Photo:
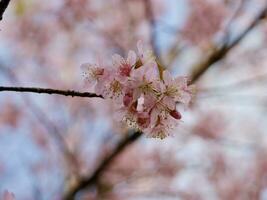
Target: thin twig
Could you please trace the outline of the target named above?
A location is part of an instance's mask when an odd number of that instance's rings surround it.
[[[245,6],[247,0],[239,0],[241,1],[237,2],[237,5],[233,12],[227,21],[225,22],[224,27],[222,31],[224,39],[222,40],[226,41],[229,41],[230,37],[230,34],[231,30],[230,32],[231,27],[238,16],[242,11]]]
[[[142,2],[144,2],[146,17],[150,25],[150,41],[153,51],[158,59],[160,59],[160,54],[159,49],[157,45],[157,36],[156,27],[156,23],[153,11],[153,7],[151,0],[145,0]]]
[[[102,96],[94,93],[84,92],[80,92],[72,90],[63,90],[47,88],[26,87],[16,87],[0,86],[0,92],[7,91],[20,92],[37,93],[50,94],[50,95],[54,94],[66,96],[79,97],[89,97],[87,98],[97,97],[102,98]]]
[[[260,82],[267,81],[267,73],[262,73],[264,74],[257,75],[250,78],[245,79],[237,82],[231,83],[226,85],[218,86],[203,88],[198,89],[198,93],[207,94],[212,94],[223,93],[225,94],[231,92],[236,92],[236,90],[239,90],[245,87],[250,87]]]
[[[267,3],[265,6],[258,14],[247,28],[235,38],[232,42],[228,43],[226,43],[219,48],[216,49],[209,55],[207,57],[204,61],[194,67],[193,66],[192,77],[192,82],[193,82],[199,78],[203,73],[207,71],[210,66],[216,63],[226,56],[230,51],[233,48],[238,44],[239,44],[242,39],[263,19],[266,17],[267,11]]]
[[[3,16],[4,13],[8,6],[10,2],[10,0],[1,0],[0,3],[0,22],[2,20]]]

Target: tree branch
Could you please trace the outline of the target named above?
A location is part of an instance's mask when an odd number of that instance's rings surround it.
[[[243,38],[263,19],[266,17],[267,13],[267,3],[264,8],[255,18],[247,28],[235,38],[232,42],[228,43],[227,43],[216,49],[209,55],[207,57],[204,61],[200,62],[197,66],[193,67],[193,69],[191,77],[191,82],[195,82],[203,73],[207,71],[210,66],[216,63],[226,56],[230,50],[240,43]],[[76,97],[98,97],[102,98],[102,96],[87,92],[80,92],[72,90],[61,90],[46,88],[23,87],[8,87],[0,86],[0,92],[4,91],[27,92],[36,93],[57,94],[60,95]]]
[[[267,13],[267,3],[265,6],[258,14],[246,29],[235,38],[232,42],[226,43],[219,48],[215,49],[210,55],[208,55],[206,59],[194,67],[193,68],[192,74],[191,78],[192,77],[191,81],[193,82],[197,80],[203,73],[207,71],[210,66],[216,63],[226,56],[230,51],[233,48],[240,43],[245,36],[257,25],[258,25],[260,21],[266,17]]]
[[[148,20],[150,27],[150,43],[152,47],[154,53],[157,58],[160,59],[160,54],[159,49],[157,45],[157,39],[156,24],[152,5],[153,7],[151,0],[144,0],[145,11],[147,20]]]
[[[1,0],[0,3],[0,22],[2,20],[3,16],[4,13],[9,4],[10,0]]]
[[[95,97],[104,98],[100,95],[98,95],[94,93],[84,92],[80,92],[72,90],[61,90],[48,88],[44,88],[26,87],[14,87],[0,86],[0,92],[7,91],[20,92],[37,93],[50,94],[50,95],[54,94],[66,96],[79,97],[86,97],[90,98]]]
[[[62,198],[65,200],[74,200],[76,193],[85,188],[95,183],[98,179],[102,173],[119,154],[129,145],[135,142],[142,134],[142,133],[137,131],[135,132],[130,133],[119,142],[114,150],[103,160],[92,174],[91,176],[81,179],[79,183],[76,186],[66,193],[66,195]]]

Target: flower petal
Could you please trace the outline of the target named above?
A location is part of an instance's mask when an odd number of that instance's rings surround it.
[[[164,70],[163,75],[163,79],[165,84],[167,85],[171,85],[173,81],[173,79],[170,72],[166,70]]]
[[[132,51],[129,51],[127,59],[127,63],[131,66],[132,66],[136,63],[136,59],[137,57],[135,52],[131,50]]]
[[[124,58],[118,54],[114,54],[112,57],[112,61],[114,66],[117,67],[121,66],[121,64],[125,62]]]

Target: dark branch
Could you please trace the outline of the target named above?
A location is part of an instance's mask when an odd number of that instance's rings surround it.
[[[267,4],[264,9],[260,12],[246,29],[231,42],[223,45],[219,48],[215,49],[205,60],[193,68],[192,74],[191,77],[191,82],[195,82],[210,66],[216,63],[225,57],[228,53],[233,48],[240,43],[243,38],[257,25],[260,21],[266,17],[267,13]],[[55,94],[67,96],[78,97],[101,97],[102,99],[102,96],[94,94],[94,93],[83,92],[79,92],[71,90],[61,90],[46,88],[21,87],[8,87],[0,86],[0,92],[3,91],[27,92],[38,93]]]
[[[236,37],[232,42],[224,44],[219,48],[215,49],[205,60],[193,68],[192,75],[192,82],[195,82],[202,74],[208,70],[210,66],[216,63],[225,57],[230,51],[233,48],[240,43],[245,36],[257,25],[258,25],[260,21],[266,17],[267,13],[267,3],[264,8],[259,13],[245,30]]]
[[[150,42],[152,46],[153,51],[157,58],[160,59],[160,54],[159,49],[157,45],[157,36],[156,27],[156,23],[153,11],[153,7],[151,0],[144,0],[145,11],[147,20],[148,20],[150,27]]]
[[[5,91],[23,92],[34,93],[39,93],[50,94],[50,95],[54,94],[67,96],[78,97],[89,97],[87,98],[97,97],[102,98],[102,96],[101,95],[97,95],[94,93],[84,92],[80,92],[72,90],[62,90],[47,88],[43,88],[25,87],[10,87],[0,86],[0,92]]]
[[[66,200],[74,200],[76,193],[85,188],[95,183],[103,172],[126,147],[136,141],[142,134],[143,133],[136,131],[138,132],[133,132],[131,133],[125,137],[117,144],[116,148],[112,151],[110,155],[109,155],[103,160],[92,174],[91,176],[83,178],[76,186],[69,191],[68,192],[63,199]]]
[[[10,0],[1,0],[0,3],[0,22],[2,20],[3,16],[4,13],[9,4]]]

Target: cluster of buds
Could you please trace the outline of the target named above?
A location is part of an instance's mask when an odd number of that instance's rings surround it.
[[[137,45],[137,54],[133,51],[129,51],[128,56],[126,59],[116,54],[112,57],[112,66],[107,67],[102,64],[96,64],[92,65],[87,63],[82,65],[83,73],[89,85],[93,87],[94,92],[98,95],[102,95],[106,99],[111,99],[116,107],[116,118],[125,123],[131,128],[135,128],[143,132],[149,137],[159,138],[163,139],[171,134],[171,130],[176,127],[181,118],[181,114],[176,108],[177,103],[180,103],[186,106],[190,103],[193,93],[193,86],[188,86],[188,81],[187,77],[182,76],[174,78],[173,79],[169,71],[163,69],[157,62],[152,51],[148,50],[144,51],[141,40]]]

